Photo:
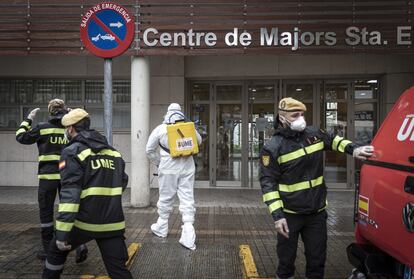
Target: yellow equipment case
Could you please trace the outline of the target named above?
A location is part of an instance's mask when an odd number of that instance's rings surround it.
[[[199,150],[194,122],[177,122],[174,124],[167,124],[167,133],[168,137],[169,149],[171,157],[189,156],[197,154]]]

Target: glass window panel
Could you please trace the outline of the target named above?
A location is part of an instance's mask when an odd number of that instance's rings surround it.
[[[325,84],[325,98],[327,102],[330,100],[347,99],[348,84],[346,83],[340,83],[336,84]]]
[[[197,180],[209,180],[209,135],[208,137],[209,131],[209,113],[210,113],[208,104],[195,104],[197,105],[192,105],[191,110],[191,119],[195,122],[197,130],[200,134],[202,138],[202,142],[199,148],[199,153],[195,156],[196,172],[195,176]]]
[[[104,84],[102,80],[86,80],[85,85],[85,103],[103,103]]]
[[[248,125],[249,141],[249,173],[250,181],[256,182],[259,181],[259,156],[260,152],[264,145],[264,143],[270,139],[274,133],[273,122],[274,124],[274,106],[272,102],[267,104],[254,104],[249,107],[249,121]]]
[[[294,84],[287,84],[286,87],[286,97],[291,97],[293,98],[301,101],[306,100],[313,100],[313,96],[314,86],[313,84],[300,83]]]
[[[131,93],[131,84],[129,80],[122,80],[120,81],[114,81],[113,83],[113,87],[114,103],[119,103],[128,104],[130,103]]]
[[[273,101],[274,99],[275,88],[274,85],[270,84],[271,85],[249,85],[249,88],[248,88],[250,100],[255,102],[260,101],[266,101],[268,100]]]
[[[5,104],[12,104],[27,103],[31,102],[33,82],[32,80],[0,80],[0,103]]]
[[[54,82],[54,93],[56,97],[53,96],[53,98],[57,98],[57,96],[59,96],[67,103],[77,103],[82,102],[82,98],[81,81],[79,80],[57,80],[55,81]]]
[[[197,83],[192,85],[192,100],[195,101],[208,101],[210,97],[210,84],[206,83],[202,84]]]
[[[240,104],[217,105],[217,180],[228,181],[241,181],[241,164],[242,156],[241,158],[242,130],[242,109]]]
[[[242,87],[241,85],[217,85],[216,88],[217,96],[217,100],[220,101],[233,100],[237,101],[241,101]]]
[[[376,112],[376,103],[362,103],[356,102],[355,105],[355,140],[354,140],[357,144],[364,145],[370,144],[373,138],[376,131],[376,121],[377,117]]]
[[[104,88],[104,84],[103,80],[87,80],[85,83],[85,103],[103,103]],[[124,104],[130,103],[131,92],[130,87],[130,80],[119,80],[117,81],[113,81],[113,102],[116,103],[126,103]]]
[[[38,104],[43,104],[48,103],[51,99],[56,98],[58,98],[63,99],[63,98],[60,94],[56,94],[56,92],[54,92],[54,82],[51,80],[35,80],[34,83],[33,98],[32,102]]]
[[[130,129],[131,125],[131,123],[130,108],[124,107],[126,108],[114,108],[113,113],[113,129]],[[86,108],[86,109],[90,116],[91,120],[91,128],[101,130],[105,129],[104,128],[104,112],[103,108]]]
[[[370,80],[357,80],[355,81],[354,90],[354,95],[355,99],[375,99],[378,97],[379,85],[378,80],[372,79]]]
[[[0,109],[0,128],[17,128],[20,124],[20,116],[19,118],[20,111],[19,107],[3,107],[1,108]]]

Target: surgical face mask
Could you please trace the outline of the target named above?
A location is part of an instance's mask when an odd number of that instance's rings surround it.
[[[290,121],[285,118],[287,117],[280,116],[281,119],[289,126],[291,130],[295,131],[299,131],[299,132],[303,131],[306,127],[306,122],[303,116],[299,116],[298,118],[291,122]]]
[[[303,116],[301,116],[295,120],[294,121],[290,123],[290,128],[295,131],[303,131],[306,127],[306,122]]]

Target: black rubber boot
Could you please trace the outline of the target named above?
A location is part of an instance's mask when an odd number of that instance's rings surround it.
[[[80,263],[84,262],[87,259],[88,255],[88,250],[85,244],[81,244],[76,250],[76,253],[75,262],[79,264]]]

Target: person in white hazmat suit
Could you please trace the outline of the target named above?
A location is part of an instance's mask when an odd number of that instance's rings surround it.
[[[180,105],[176,103],[171,103],[162,123],[154,129],[149,137],[146,147],[146,152],[150,161],[158,167],[159,195],[159,199],[157,204],[159,216],[157,222],[151,225],[151,229],[154,234],[160,237],[167,237],[168,233],[168,220],[173,207],[175,196],[177,193],[179,200],[179,210],[182,216],[183,225],[181,237],[179,241],[181,245],[192,250],[196,250],[195,240],[196,238],[194,226],[195,211],[194,198],[194,186],[195,166],[194,161],[192,156],[180,157],[173,158],[163,147],[168,147],[167,125],[184,120],[185,116],[181,111]],[[196,131],[198,145],[200,145],[202,140],[200,134]],[[159,153],[157,147],[161,147]]]

